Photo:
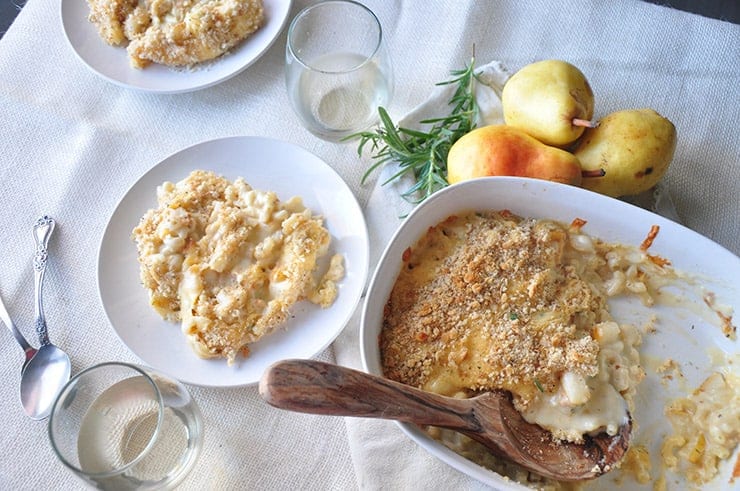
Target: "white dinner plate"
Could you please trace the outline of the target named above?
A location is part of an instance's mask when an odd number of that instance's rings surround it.
[[[276,361],[287,358],[310,358],[318,354],[332,342],[345,326],[359,302],[367,277],[369,254],[368,236],[363,214],[353,194],[339,175],[318,157],[295,145],[271,139],[252,137],[230,137],[200,143],[173,154],[150,169],[129,189],[112,214],[101,241],[98,260],[98,285],[102,304],[113,328],[121,339],[145,364],[169,374],[186,383],[204,386],[240,386],[257,383],[265,368]],[[165,181],[176,182],[186,178],[195,169],[211,170],[232,180],[240,176],[255,189],[275,191],[281,201],[299,195],[307,208],[322,216],[332,238],[330,252],[344,255],[346,275],[338,284],[339,292],[334,304],[325,309],[305,301],[294,305],[291,319],[275,332],[250,346],[251,353],[248,358],[239,357],[234,365],[228,366],[225,359],[200,359],[189,346],[177,323],[164,321],[149,305],[148,296],[140,281],[136,247],[131,237],[132,231],[147,210],[156,207],[156,188]]]
[[[182,93],[210,87],[239,73],[258,59],[273,43],[285,25],[293,0],[264,0],[265,24],[237,46],[223,56],[190,68],[170,68],[162,65],[152,64],[142,70],[131,67],[125,46],[110,46],[100,37],[94,25],[88,20],[89,8],[86,0],[61,0],[61,19],[64,32],[69,43],[82,62],[95,73],[112,83],[128,88],[149,92],[165,94]]]
[[[403,251],[414,244],[429,228],[451,215],[474,210],[509,210],[518,215],[540,219],[547,218],[569,223],[575,218],[587,220],[583,232],[606,241],[639,246],[654,224],[661,228],[649,252],[669,259],[675,268],[696,280],[696,284],[686,288],[667,288],[676,298],[648,310],[637,299],[625,298],[609,299],[611,310],[617,321],[636,325],[642,330],[652,313],[657,316],[654,333],[644,333],[640,350],[642,363],[646,370],[646,378],[637,389],[634,417],[637,423],[632,445],[646,445],[652,459],[652,475],[655,480],[661,474],[660,444],[671,429],[664,416],[664,409],[669,400],[685,397],[716,368],[740,373],[739,341],[723,337],[719,316],[705,305],[702,298],[706,290],[715,294],[717,303],[734,308],[734,325],[740,315],[740,258],[719,245],[685,227],[633,205],[576,187],[542,180],[510,177],[492,177],[467,181],[441,190],[414,209],[397,231],[386,248],[372,277],[364,303],[361,325],[362,364],[369,373],[382,374],[378,337],[382,326],[383,310],[402,264]],[[453,452],[412,424],[399,423],[403,431],[422,447],[449,465],[497,489],[516,490],[529,489],[480,466]],[[627,476],[619,483],[620,470],[593,481],[583,489],[621,489],[652,490],[652,483],[641,486]],[[723,463],[719,477],[702,489],[726,489],[738,453]],[[677,361],[685,378],[665,379],[672,373],[658,374],[656,368],[668,358]],[[667,473],[669,488],[684,489],[690,487],[682,478]],[[718,360],[727,359],[728,365],[718,366]]]

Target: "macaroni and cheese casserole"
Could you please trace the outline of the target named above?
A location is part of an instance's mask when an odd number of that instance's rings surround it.
[[[627,421],[630,400],[643,376],[637,349],[642,337],[634,326],[615,323],[608,311],[605,291],[591,279],[606,262],[596,254],[594,244],[575,227],[570,228],[548,220],[522,219],[506,212],[494,213],[473,213],[448,219],[429,230],[405,255],[403,265],[387,304],[381,338],[381,355],[385,376],[429,391],[455,397],[469,397],[484,390],[505,389],[513,393],[515,405],[526,420],[550,430],[556,439],[580,442],[586,434],[604,432],[614,435]],[[590,247],[590,254],[580,251]]]
[[[646,313],[640,329],[612,318],[607,299],[623,295],[638,299],[645,306],[682,301],[666,290],[685,280],[691,289],[691,279],[672,268],[666,259],[648,252],[660,229],[654,225],[640,246],[604,242],[583,232],[585,222],[577,218],[568,225],[549,220],[524,219],[507,211],[466,213],[450,217],[427,230],[423,236],[403,253],[401,269],[385,307],[380,338],[381,362],[386,377],[432,392],[464,399],[495,388],[511,391],[515,406],[527,421],[544,426],[556,439],[580,442],[586,435],[601,432],[612,434],[633,414],[636,389],[645,375],[639,354],[643,335],[655,334],[656,313]],[[674,431],[665,437],[661,451],[665,467],[698,486],[716,477],[719,467],[736,453],[740,435],[738,400],[740,383],[731,370],[714,372],[692,395],[672,401],[665,409]],[[560,483],[545,478],[494,455],[474,440],[451,430],[427,427],[428,434],[459,454],[506,477],[540,490],[582,489],[581,483]],[[621,473],[614,478],[617,483],[629,476],[642,484],[655,478],[639,421],[633,423],[634,438]],[[724,335],[733,340],[732,311],[715,302],[710,292],[698,294],[722,322]],[[662,472],[654,482],[655,489],[666,489],[666,477]],[[732,475],[740,476],[740,458]]]

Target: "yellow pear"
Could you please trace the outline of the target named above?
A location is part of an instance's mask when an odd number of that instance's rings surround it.
[[[584,171],[595,171],[602,168],[606,173],[603,177],[584,177],[582,187],[614,197],[638,194],[651,188],[662,178],[672,161],[677,141],[677,132],[673,123],[652,109],[634,109],[615,112],[600,120],[598,127],[587,129],[573,150],[573,154],[578,158]]]
[[[590,123],[594,108],[594,95],[585,75],[575,66],[563,60],[544,60],[527,65],[515,73],[505,84],[502,93],[503,116],[506,124],[517,127],[546,144],[555,146],[564,147],[575,141]]]
[[[449,150],[447,158],[447,179],[450,184],[479,177],[492,176],[517,176],[537,178],[576,185],[580,184],[582,171],[578,160],[570,153],[558,148],[548,146],[519,129],[506,125],[490,125],[475,129],[457,140]]]

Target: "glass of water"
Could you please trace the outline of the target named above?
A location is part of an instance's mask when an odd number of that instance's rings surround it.
[[[328,0],[307,7],[294,18],[288,30],[286,53],[286,84],[292,106],[306,128],[315,135],[328,141],[337,141],[356,132],[366,129],[378,121],[378,106],[388,106],[393,90],[393,76],[391,63],[385,45],[380,22],[373,12],[363,5],[350,0]]]
[[[97,365],[83,371],[70,380],[56,400],[49,420],[49,436],[55,452],[64,464],[89,483],[101,489],[129,490],[134,489],[171,489],[181,482],[194,465],[202,446],[202,427],[200,411],[183,384],[151,369],[127,363],[111,362]]]

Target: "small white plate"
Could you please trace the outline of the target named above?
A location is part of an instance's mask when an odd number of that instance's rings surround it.
[[[153,63],[142,70],[131,67],[125,46],[109,46],[99,35],[94,25],[88,20],[89,8],[86,0],[61,0],[61,20],[66,37],[73,50],[86,66],[103,78],[115,84],[128,88],[149,92],[164,94],[182,93],[210,87],[239,73],[258,59],[273,43],[285,25],[293,0],[264,0],[265,24],[231,51],[220,57],[191,68],[171,68]]]
[[[364,368],[371,374],[382,375],[378,337],[382,328],[383,310],[402,264],[403,251],[417,241],[428,229],[451,215],[476,210],[509,210],[520,216],[556,220],[569,224],[575,217],[586,220],[585,233],[603,240],[639,246],[653,225],[658,225],[660,230],[649,252],[669,259],[676,269],[698,279],[699,285],[716,294],[717,303],[734,307],[734,325],[740,315],[740,259],[719,245],[685,227],[633,205],[576,187],[542,180],[512,177],[488,177],[463,182],[443,189],[416,207],[396,232],[385,250],[371,279],[363,307],[361,325],[361,351]],[[634,417],[637,425],[632,444],[646,444],[652,459],[652,475],[656,478],[660,473],[660,445],[663,437],[672,431],[664,415],[664,406],[676,397],[685,397],[715,369],[713,361],[721,352],[731,364],[724,368],[740,374],[738,343],[723,336],[718,316],[704,305],[697,288],[669,290],[683,300],[673,305],[658,305],[648,310],[635,298],[610,298],[609,305],[616,320],[642,327],[654,313],[657,317],[655,333],[644,334],[640,350],[642,363],[646,366],[646,378],[637,389]],[[399,423],[402,430],[415,442],[445,463],[497,489],[523,491],[529,488],[507,479],[455,453],[412,424]],[[651,490],[653,483],[641,486],[628,476],[619,482],[620,471],[614,471],[585,485],[584,489],[615,490],[620,489]],[[681,367],[685,380],[667,385],[654,368],[668,358],[675,360]],[[705,488],[721,487],[729,481],[738,452],[722,464],[719,476]],[[683,478],[668,473],[668,481],[681,490],[689,487]]]
[[[98,285],[102,304],[113,328],[124,343],[146,364],[190,384],[205,386],[240,386],[257,383],[265,368],[276,361],[288,358],[311,358],[327,347],[342,330],[355,310],[364,289],[368,271],[369,249],[367,230],[363,214],[353,194],[339,175],[318,157],[295,145],[271,139],[252,137],[230,137],[200,143],[173,154],[146,172],[123,197],[111,217],[102,238],[98,260]],[[178,323],[165,322],[149,305],[147,293],[140,282],[136,247],[131,237],[132,231],[147,210],[156,206],[156,187],[166,181],[179,182],[196,169],[211,170],[232,180],[240,176],[255,189],[275,191],[282,201],[299,195],[307,207],[324,218],[324,223],[333,238],[330,252],[344,255],[346,275],[339,283],[339,293],[333,305],[325,310],[308,302],[299,302],[292,310],[293,316],[284,327],[250,346],[251,354],[246,358],[239,358],[232,367],[223,359],[204,360],[198,357],[188,345]]]

